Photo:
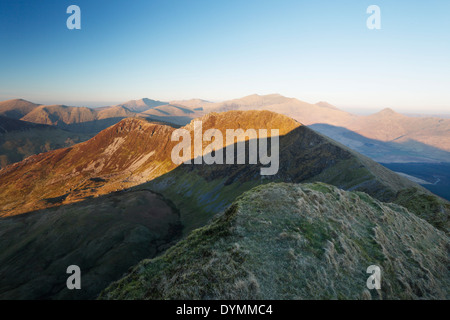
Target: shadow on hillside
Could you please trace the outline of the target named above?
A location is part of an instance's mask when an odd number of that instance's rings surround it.
[[[0,233],[5,241],[0,256],[6,257],[0,263],[0,292],[24,286],[27,298],[52,298],[64,289],[65,281],[69,275],[65,274],[66,267],[80,260],[86,270],[98,269],[82,278],[85,284],[94,283],[97,287],[87,297],[92,298],[111,281],[117,280],[140,259],[153,257],[163,251],[179,238],[182,226],[188,231],[204,225],[216,214],[228,206],[244,192],[258,185],[270,182],[307,182],[313,178],[346,189],[353,188],[364,191],[381,200],[393,199],[395,194],[372,177],[352,152],[331,142],[307,127],[301,126],[280,137],[280,159],[278,172],[272,176],[261,176],[260,171],[262,164],[248,164],[250,146],[257,141],[253,140],[229,146],[235,149],[242,144],[246,151],[246,164],[237,164],[237,155],[235,151],[233,164],[183,164],[155,179],[129,189],[70,204],[45,209],[9,218],[0,219]],[[141,204],[142,199],[131,196],[143,191],[155,192],[178,214],[179,220],[172,220],[166,225],[168,233],[156,238],[142,228],[142,208],[131,214],[132,208]],[[130,228],[122,231],[123,219],[131,218],[133,223]],[[142,249],[145,244],[153,244],[155,240],[157,248],[150,252]],[[159,211],[163,206],[152,202],[147,209]],[[124,259],[137,250],[141,253],[123,263]],[[390,175],[390,171],[374,163],[383,174]],[[58,271],[58,275],[45,271],[50,265]],[[114,231],[109,238],[103,230],[107,227]],[[157,216],[151,223],[160,223],[163,216]],[[14,232],[9,239],[5,233],[17,230],[21,232]],[[68,249],[73,255],[69,258],[65,257]],[[33,243],[39,240],[41,244],[36,248]],[[226,159],[226,147],[223,151],[224,163]],[[39,225],[39,233],[31,231]],[[21,275],[29,267],[30,274]],[[403,179],[393,174],[391,179]],[[33,261],[38,261],[39,265],[29,265]],[[105,270],[109,270],[108,277],[104,278]],[[113,210],[118,210],[118,214],[111,216]],[[267,147],[270,153],[271,141]],[[120,251],[110,252],[114,248]],[[71,298],[69,293],[65,298]]]
[[[438,148],[413,140],[402,142],[385,142],[365,137],[357,133],[342,127],[325,124],[316,124],[308,126],[312,129],[331,138],[336,141],[378,162],[390,163],[399,162],[448,162],[450,158],[450,152]]]
[[[273,175],[261,175],[261,168],[267,168],[274,164],[249,164],[250,145],[257,140],[252,140],[230,146],[236,150],[238,146],[244,144],[245,152],[245,164],[237,164],[237,155],[235,151],[233,164],[226,164],[226,151],[228,147],[221,150],[223,164],[194,164],[195,160],[191,159],[192,164],[183,164],[168,172],[152,180],[134,188],[147,187],[162,194],[173,201],[181,211],[182,221],[185,228],[185,234],[206,224],[214,214],[222,211],[244,192],[259,185],[274,182],[300,183],[304,182],[319,181],[334,185],[342,189],[363,191],[382,201],[392,201],[396,195],[396,190],[413,186],[412,182],[395,174],[381,165],[374,162],[370,164],[370,168],[358,160],[358,155],[347,148],[333,142],[305,126],[301,126],[278,138],[280,143],[278,171]],[[383,183],[372,174],[370,170],[383,175]],[[392,188],[382,184],[392,182]],[[269,154],[271,142],[267,143]]]
[[[75,132],[86,133],[97,133],[107,128],[116,124],[127,117],[113,117],[115,118],[110,118],[85,122],[69,124],[62,123],[58,123],[57,127],[67,130]]]
[[[33,123],[29,122],[6,117],[4,116],[0,116],[0,134],[11,133],[9,132],[20,131],[25,131],[31,129],[49,129],[56,128],[53,126]]]
[[[59,123],[56,127],[65,130],[78,133],[96,134],[116,124],[125,119],[129,118],[131,117],[113,117],[115,118],[110,118],[85,122],[70,124]],[[176,122],[170,122],[170,119],[166,119],[163,117],[156,117],[152,116],[144,117],[136,116],[136,118],[141,118],[147,120],[145,121],[160,123],[158,124],[166,125],[177,128],[180,127],[180,124]]]
[[[132,267],[144,259],[157,256],[175,243],[181,236],[181,225],[178,211],[173,204],[162,196],[148,190],[115,193],[84,201],[36,211],[12,217],[0,219],[0,232],[2,239],[0,246],[0,299],[26,300],[47,299],[93,299],[110,283],[119,279]],[[65,273],[69,265],[78,265],[81,270],[81,290],[67,290],[66,281],[70,274]]]

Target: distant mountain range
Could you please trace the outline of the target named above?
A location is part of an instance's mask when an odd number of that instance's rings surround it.
[[[3,191],[0,197],[0,216],[8,216],[56,205],[57,204],[74,202],[90,196],[95,196],[134,186],[165,174],[177,167],[171,160],[171,151],[178,142],[171,142],[171,134],[176,128],[140,119],[125,119],[117,124],[101,132],[92,139],[69,148],[60,149],[46,153],[29,157],[23,161],[7,167],[0,171],[0,185]],[[298,123],[284,116],[268,112],[254,112],[251,124],[263,128],[271,127],[282,128],[280,133],[284,134],[297,127]],[[221,127],[230,129],[239,127],[248,122],[247,117],[252,113],[234,112],[228,117],[217,117],[222,120]],[[214,125],[212,121],[216,116],[204,116],[204,129]],[[192,127],[186,126],[188,130],[193,131]]]
[[[71,146],[77,143],[85,141],[92,137],[99,132],[113,125],[126,118],[143,118],[150,119],[149,115],[136,112],[143,104],[154,105],[160,105],[158,102],[146,99],[135,101],[122,105],[92,109],[84,107],[74,107],[62,105],[40,105],[18,99],[0,102],[0,168],[12,163],[20,161],[31,155],[43,152]],[[146,106],[141,110],[148,110],[150,106]],[[153,117],[154,122],[159,117]],[[129,109],[124,105],[128,105],[132,109]]]
[[[38,105],[21,99],[0,102],[0,116],[4,116],[9,118],[16,119],[32,123],[49,125],[58,127],[58,128],[80,133],[97,133],[103,130],[125,118],[142,116],[138,113],[133,111],[122,105],[104,107],[93,109],[85,107],[76,107],[61,105]],[[137,105],[133,106],[130,101],[130,108],[138,109]]]
[[[263,96],[257,95],[216,103],[198,99],[166,102],[147,99],[134,100],[114,106],[93,109],[60,105],[42,106],[22,100],[13,100],[0,102],[0,115],[6,116],[30,122],[57,126],[70,131],[86,133],[97,133],[127,117],[138,117],[180,125],[186,125],[193,119],[211,112],[220,112],[232,110],[268,110],[286,115],[377,161],[386,163],[399,162],[426,162],[433,163],[450,161],[450,119],[433,117],[414,117],[402,115],[390,109],[385,109],[375,114],[367,116],[355,115],[341,110],[326,102],[311,104],[292,98],[287,98],[277,94]]]
[[[200,99],[182,100],[166,102],[144,98],[139,100],[132,100],[118,105],[93,109],[60,105],[45,106],[18,99],[0,102],[0,116],[13,120],[25,121],[30,124],[44,124],[64,130],[64,132],[46,134],[41,130],[37,133],[33,130],[23,130],[19,133],[2,134],[0,128],[0,168],[22,160],[31,155],[72,145],[86,140],[94,135],[126,118],[140,118],[177,127],[188,124],[191,120],[212,112],[222,112],[232,110],[268,110],[287,115],[342,144],[380,163],[404,163],[401,173],[407,171],[408,163],[421,163],[423,170],[428,172],[431,164],[438,168],[441,163],[450,163],[450,119],[433,117],[418,117],[401,115],[390,109],[385,109],[377,113],[367,116],[356,115],[343,111],[324,101],[313,104],[275,94],[262,96],[253,95],[238,99],[215,103]],[[430,190],[450,200],[445,181],[450,180],[450,174],[444,172],[444,177],[434,184],[433,176],[442,175],[440,168],[427,179],[406,175],[412,181],[423,181],[423,185]]]

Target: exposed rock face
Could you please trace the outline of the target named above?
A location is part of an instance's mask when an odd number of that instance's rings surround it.
[[[243,194],[232,206],[208,225],[195,231],[160,257],[139,263],[131,273],[102,292],[99,298],[106,299],[449,299],[450,277],[447,269],[450,243],[445,234],[398,205],[382,203],[361,192],[346,192],[332,186],[320,183],[299,185],[282,183],[261,186]],[[365,270],[372,265],[378,265],[381,269],[381,289],[369,291],[366,286],[368,275]]]

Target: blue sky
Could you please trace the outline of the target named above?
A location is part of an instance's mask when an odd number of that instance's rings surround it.
[[[198,98],[216,101],[240,97],[255,93],[261,94],[278,93],[310,102],[327,101],[345,109],[374,110],[390,107],[402,112],[450,113],[450,1],[355,0],[351,1],[249,0],[160,0],[156,1],[66,0],[0,0],[0,100],[23,98],[40,103],[61,103],[73,105],[101,106],[144,97],[163,100]],[[68,30],[66,8],[74,3],[81,8],[81,30]],[[368,30],[366,8],[373,3],[381,8],[381,30]]]

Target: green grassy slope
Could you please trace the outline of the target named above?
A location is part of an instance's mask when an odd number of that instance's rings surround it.
[[[102,292],[100,299],[423,299],[449,299],[450,279],[447,267],[449,263],[448,253],[450,242],[445,234],[400,206],[382,203],[361,192],[347,192],[326,184],[318,183],[300,185],[280,183],[257,187],[239,197],[232,206],[206,226],[194,231],[186,238],[157,258],[143,261],[134,268],[131,273]],[[367,274],[366,270],[369,265],[381,266],[381,290],[369,291],[366,287]]]
[[[172,204],[160,196],[147,191],[117,193],[73,204],[45,210],[10,218],[0,219],[0,295],[0,299],[93,299],[112,281],[119,279],[128,269],[143,259],[153,257],[167,248],[171,242],[180,237],[180,229],[179,214]],[[81,269],[82,290],[67,290],[66,285],[66,268],[71,265],[78,265]]]

